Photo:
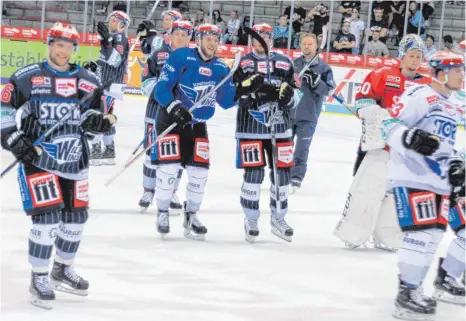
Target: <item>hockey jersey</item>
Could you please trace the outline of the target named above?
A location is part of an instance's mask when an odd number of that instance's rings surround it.
[[[207,61],[203,61],[196,48],[180,48],[172,52],[163,68],[154,91],[155,100],[165,109],[171,102],[178,100],[189,109],[201,98],[215,87],[221,80],[227,76],[230,70],[228,66],[217,57]],[[215,92],[209,96],[200,107],[193,111],[194,118],[193,122],[203,122],[212,117],[215,111],[215,106],[219,106],[225,109],[235,106],[234,98],[235,92],[235,88],[230,78]]]
[[[127,65],[129,49],[129,45],[128,40],[124,33],[114,33],[109,40],[110,44],[107,46],[101,45],[100,56],[97,62],[98,66],[98,70],[97,72],[103,83],[113,79],[112,83],[123,84],[127,69]]]
[[[387,188],[391,189],[395,187],[407,187],[424,190],[432,191],[438,194],[447,195],[451,194],[451,187],[448,180],[448,171],[451,160],[455,158],[455,145],[457,130],[457,124],[464,112],[464,108],[449,97],[445,97],[433,90],[430,85],[420,85],[408,89],[392,107],[389,112],[393,118],[385,120],[383,124],[384,136],[390,148],[390,158],[388,167]],[[441,140],[440,147],[432,156],[426,157],[412,150],[405,148],[402,142],[402,136],[405,131],[414,127],[416,127],[432,134],[439,136]]]
[[[58,72],[46,62],[30,65],[20,69],[13,74],[2,92],[1,119],[1,132],[3,136],[16,130],[15,118],[18,110],[21,106],[25,115],[33,115],[41,125],[40,132],[35,133],[35,137],[30,137],[34,140],[58,122],[68,111],[76,106],[78,100],[102,84],[95,74],[77,65],[72,65],[69,72]],[[36,160],[33,165],[46,171],[54,173],[62,177],[75,180],[87,179],[88,169],[89,149],[81,127],[81,123],[89,109],[100,110],[101,106],[101,96],[96,94],[75,110],[75,112],[42,143],[41,148],[45,151]]]

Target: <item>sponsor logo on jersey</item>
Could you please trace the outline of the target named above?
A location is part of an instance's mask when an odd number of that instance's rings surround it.
[[[276,68],[279,69],[285,70],[288,71],[290,69],[291,65],[289,63],[280,61],[277,61],[275,65]]]
[[[76,78],[56,78],[55,81],[55,92],[56,94],[67,98],[72,96],[76,94],[77,92]]]
[[[194,159],[196,162],[207,163],[209,162],[210,154],[209,142],[208,139],[204,138],[196,138],[195,143],[195,152]]]
[[[32,77],[31,80],[32,88],[39,87],[51,87],[51,77],[37,76],[36,77]]]
[[[392,75],[388,75],[387,77],[387,81],[395,83],[401,83],[401,78],[398,76]]]
[[[246,60],[242,60],[240,64],[242,69],[245,69],[246,68],[254,65],[252,60],[248,59],[244,59]]]
[[[193,57],[188,56],[187,59],[188,60],[196,61],[197,60]]]
[[[62,201],[60,187],[59,189],[58,178],[55,174],[49,173],[40,173],[27,176],[27,182],[30,193],[32,196],[33,206],[34,208],[47,206],[59,203]]]
[[[439,101],[439,97],[436,95],[432,95],[427,97],[426,98],[427,102],[430,104],[432,104],[438,101]]]
[[[419,85],[418,83],[406,80],[405,80],[404,84],[404,88],[406,89]],[[416,90],[412,92],[418,91]]]
[[[169,55],[167,52],[159,52],[157,55],[157,59],[161,60],[166,59],[170,56]]]
[[[293,142],[285,142],[283,143],[277,143],[277,158],[278,162],[277,162],[279,167],[291,167],[293,164]]]
[[[66,115],[71,109],[75,107],[75,104],[63,103],[55,103],[47,102],[40,105],[40,120],[39,120],[41,124],[53,124],[60,119]],[[72,113],[70,118],[67,119],[66,124],[75,124],[80,125],[80,120],[81,114],[79,108],[76,108]]]
[[[240,155],[241,166],[246,167],[260,166],[264,164],[262,142],[260,141],[245,141],[239,143],[239,151]]]
[[[445,103],[444,104],[445,108],[448,114],[452,115],[452,116],[456,114],[456,110],[455,109],[452,105]]]
[[[436,119],[434,123],[435,124],[435,128],[434,133],[439,136],[446,138],[456,139],[455,138],[457,129],[456,124],[444,119]]]
[[[209,76],[209,78],[212,74],[212,73],[211,69],[204,67],[200,67],[199,69],[199,73],[202,75]]]
[[[78,84],[78,88],[86,92],[91,92],[98,86],[86,80],[82,79],[80,79]]]
[[[164,67],[171,72],[174,72],[175,71],[174,67],[168,64],[167,63]]]
[[[38,95],[51,94],[52,89],[50,88],[34,88],[36,89],[32,89],[30,93],[32,94],[30,95]]]
[[[20,69],[14,73],[14,76],[18,78],[28,73],[39,69],[39,65],[37,64],[33,64],[35,65],[28,66],[21,69]]]
[[[258,71],[258,72],[267,74],[266,62],[264,61],[259,61],[257,65]],[[273,63],[271,62],[269,62],[270,72],[273,72]]]
[[[299,75],[296,73],[294,73],[293,76],[295,83],[296,87],[300,88],[301,86],[301,82],[299,78]]]
[[[389,82],[387,82],[386,85],[388,87],[399,89],[400,88],[400,84],[393,83]]]
[[[157,153],[158,151],[158,159],[161,160],[176,160],[180,159],[179,135],[174,134],[170,134],[157,141],[158,148]]]

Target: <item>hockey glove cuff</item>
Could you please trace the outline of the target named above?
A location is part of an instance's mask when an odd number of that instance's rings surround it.
[[[111,114],[103,114],[99,112],[94,112],[90,113],[85,117],[81,124],[82,130],[94,133],[104,133],[110,131],[112,127],[112,125],[116,123],[117,119],[115,115]]]
[[[294,96],[294,90],[288,83],[284,82],[285,83],[282,83],[279,89],[279,96],[278,103],[280,108],[283,109],[289,109],[293,108],[293,104],[292,103]]]
[[[241,96],[245,96],[251,94],[255,92],[262,86],[264,82],[264,76],[260,74],[256,74],[252,76],[241,82],[237,85],[235,97],[235,101],[239,99]]]
[[[10,150],[17,160],[22,163],[27,164],[33,164],[37,157],[41,155],[42,151],[40,147],[34,147],[33,142],[30,138],[25,135],[23,131],[19,130],[14,132],[9,135],[6,141],[6,149]]]
[[[448,173],[449,182],[452,186],[453,188],[461,186],[465,184],[465,171],[464,162],[459,160],[453,160],[450,164],[449,170]]]
[[[308,84],[311,89],[315,89],[319,84],[321,80],[321,75],[317,73],[312,70],[307,70],[304,74],[302,79],[304,83]]]
[[[402,142],[405,148],[413,150],[425,156],[430,156],[436,151],[437,151],[440,145],[440,138],[437,136],[415,127],[405,131],[402,136]]]
[[[166,110],[170,118],[173,122],[178,124],[181,128],[191,122],[193,118],[192,115],[187,108],[180,101],[176,100],[171,103],[167,106]]]

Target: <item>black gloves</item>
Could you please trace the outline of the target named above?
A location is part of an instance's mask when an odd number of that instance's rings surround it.
[[[97,71],[98,66],[96,62],[92,61],[86,61],[88,62],[84,62],[83,67],[84,68],[94,73],[98,72]]]
[[[311,89],[315,89],[317,87],[321,80],[321,75],[317,73],[310,69],[308,69],[304,74],[302,78],[303,83],[304,83],[308,84]]]
[[[406,149],[407,148],[413,150],[425,156],[430,156],[439,148],[440,144],[440,138],[437,136],[415,127],[405,131],[402,136],[402,142]]]
[[[244,95],[248,95],[255,92],[256,91],[264,84],[264,79],[263,75],[259,74],[256,74],[239,83],[237,85],[235,97],[235,101]]]
[[[7,137],[6,141],[2,141],[2,146],[6,149],[12,152],[12,153],[18,161],[27,164],[33,164],[35,160],[41,153],[41,149],[38,147],[33,147],[33,142],[30,138],[26,136],[24,132],[19,130],[13,132]]]
[[[85,118],[81,125],[84,131],[87,131],[93,133],[103,133],[107,132],[111,129],[113,124],[116,123],[117,119],[115,115],[111,114],[105,114],[98,112],[94,112],[96,113],[92,113]]]
[[[458,160],[454,160],[450,162],[450,167],[448,172],[448,176],[449,182],[452,186],[453,187],[457,187],[461,186],[465,184],[465,169],[464,164],[462,161]]]
[[[193,120],[192,116],[188,109],[179,101],[177,100],[171,103],[167,106],[166,110],[171,120],[176,123],[182,128]]]
[[[280,108],[283,109],[290,109],[294,107],[292,103],[291,103],[293,99],[294,95],[294,89],[288,83],[284,82],[285,83],[282,83],[279,89],[279,94],[278,103]]]
[[[101,46],[108,47],[110,44],[110,40],[109,42],[110,36],[110,34],[108,29],[104,22],[100,21],[97,26],[97,30],[101,38]]]
[[[138,26],[137,31],[138,35],[140,32],[140,39],[142,40],[153,34],[157,34],[156,29],[155,31],[155,26],[151,21],[147,20],[143,20]]]

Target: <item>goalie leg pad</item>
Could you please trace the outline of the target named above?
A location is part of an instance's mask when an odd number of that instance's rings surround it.
[[[400,248],[402,243],[403,235],[398,222],[394,196],[392,193],[388,193],[384,199],[382,204],[381,209],[376,222],[375,230],[373,235],[376,244],[380,244],[385,245],[388,249],[392,250],[396,250]]]
[[[387,172],[387,164],[389,157],[389,152],[379,149],[368,152],[354,178],[349,191],[342,218],[339,222],[333,234],[345,242],[357,247],[365,243],[369,238],[373,234],[385,195],[385,183]]]

